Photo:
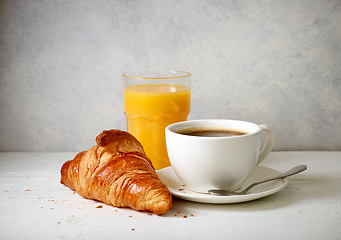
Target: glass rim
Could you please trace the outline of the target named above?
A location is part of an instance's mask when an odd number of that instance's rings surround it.
[[[132,71],[124,73],[121,75],[124,77],[136,79],[175,79],[179,78],[190,77],[192,74],[188,72],[183,71],[179,71],[163,70],[145,70],[140,71]],[[134,73],[140,73],[138,72],[142,73],[153,72],[164,72],[181,73],[185,75],[179,76],[168,76],[163,77],[155,76],[156,77],[151,76],[147,77],[139,76],[130,76],[127,74]]]

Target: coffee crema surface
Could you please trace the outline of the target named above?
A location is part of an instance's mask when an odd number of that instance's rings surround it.
[[[208,127],[192,127],[194,128],[189,128],[177,131],[176,132],[180,134],[192,136],[207,137],[227,137],[240,136],[248,134],[249,132],[243,130],[237,129],[222,128]]]

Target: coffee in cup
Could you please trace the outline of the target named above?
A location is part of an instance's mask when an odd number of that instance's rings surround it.
[[[220,128],[214,127],[194,127],[192,128],[184,129],[177,132],[178,133],[186,135],[194,136],[211,137],[226,137],[239,136],[250,133],[239,129],[236,129]]]

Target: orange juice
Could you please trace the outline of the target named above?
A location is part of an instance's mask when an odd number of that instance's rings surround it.
[[[159,169],[170,166],[165,141],[165,127],[176,122],[187,120],[187,117],[190,111],[190,99],[191,93],[190,89],[184,86],[171,84],[148,84],[146,85],[136,85],[127,87],[123,90],[124,104],[124,108],[127,120],[127,124],[128,132],[135,136],[142,144],[147,155],[151,160],[155,169]]]

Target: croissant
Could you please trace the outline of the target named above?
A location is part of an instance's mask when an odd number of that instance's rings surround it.
[[[133,136],[125,131],[117,130],[107,130],[96,136],[96,145],[86,151],[78,153],[73,160],[68,161],[64,163],[61,169],[61,183],[72,189],[85,198],[97,200],[118,207],[129,207],[136,210],[149,211],[158,214],[162,214],[168,211],[172,204],[172,198],[167,186],[162,183],[155,171],[150,159],[146,156],[143,148],[139,141]]]

